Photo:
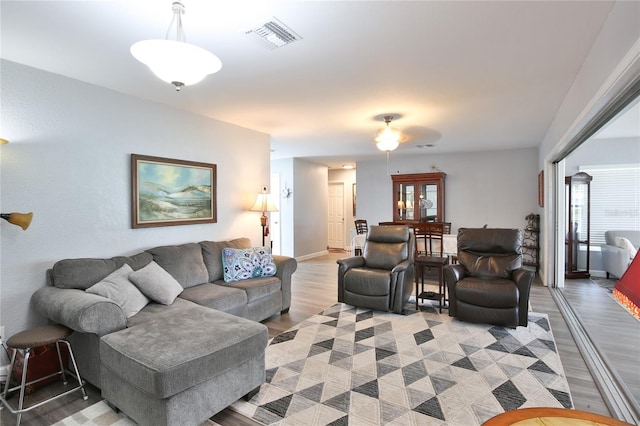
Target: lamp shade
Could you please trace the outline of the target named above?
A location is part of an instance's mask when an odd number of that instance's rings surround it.
[[[1,218],[6,220],[10,223],[18,226],[25,230],[29,227],[33,217],[33,212],[25,213],[19,213],[13,212],[15,213],[4,213],[0,214]]]
[[[270,194],[264,193],[259,193],[255,203],[250,209],[252,211],[269,212],[273,212],[278,211],[275,205],[271,199]]]
[[[130,49],[131,53],[135,58],[149,67],[154,74],[167,83],[174,84],[178,90],[181,86],[191,85],[199,82],[206,76],[220,70],[222,66],[220,59],[209,51],[194,45],[185,42],[173,40],[152,39],[138,42],[132,45]]]

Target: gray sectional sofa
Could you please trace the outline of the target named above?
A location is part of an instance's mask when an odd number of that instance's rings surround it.
[[[65,325],[75,331],[70,338],[82,378],[100,388],[105,399],[142,425],[197,425],[260,386],[265,379],[264,356],[268,335],[266,327],[258,322],[275,314],[288,312],[291,299],[291,277],[297,267],[296,259],[283,256],[272,256],[277,270],[276,275],[224,282],[222,254],[224,248],[247,249],[251,247],[249,238],[240,238],[230,241],[214,242],[210,241],[158,247],[130,256],[120,256],[108,259],[67,259],[57,262],[47,273],[47,285],[34,293],[32,302],[36,310],[54,322]],[[117,302],[118,297],[107,298],[90,292],[92,286],[130,267],[134,275],[150,269],[154,262],[177,282],[168,300],[157,303],[152,300],[134,314],[122,306],[135,298],[129,294],[121,299],[125,302]]]

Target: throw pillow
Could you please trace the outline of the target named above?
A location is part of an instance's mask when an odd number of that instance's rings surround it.
[[[149,303],[149,299],[128,279],[129,274],[134,271],[128,264],[124,264],[123,266],[86,290],[87,293],[95,294],[106,298],[113,301],[121,307],[127,318],[129,318],[137,313]]]
[[[625,237],[615,237],[615,241],[616,245],[617,246],[628,251],[629,255],[629,258],[632,259],[635,257],[637,250],[630,241],[630,240]]]
[[[153,261],[146,266],[137,271],[130,273],[129,278],[145,296],[158,303],[166,305],[172,304],[177,296],[183,291],[183,287],[165,270]]]
[[[256,277],[273,276],[276,272],[276,266],[274,262],[269,248],[265,247],[260,247],[256,248],[244,249],[224,248],[222,254],[224,277],[224,282],[233,282]]]

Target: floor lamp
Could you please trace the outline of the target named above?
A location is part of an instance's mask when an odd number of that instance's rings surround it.
[[[265,246],[265,237],[267,234],[267,217],[266,212],[271,212],[278,211],[271,199],[271,195],[266,192],[266,187],[263,187],[262,192],[258,194],[256,201],[250,210],[253,211],[258,211],[262,212],[261,218],[260,218],[262,230],[262,246]]]

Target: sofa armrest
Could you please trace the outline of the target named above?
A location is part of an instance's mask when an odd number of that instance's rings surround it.
[[[609,245],[602,245],[601,250],[603,268],[607,274],[607,278],[609,278],[610,273],[619,279],[628,267],[630,260],[629,251],[620,247]]]
[[[36,311],[53,321],[66,326],[75,331],[95,334],[100,337],[109,333],[126,328],[127,320],[123,311],[115,302],[100,296],[88,293],[82,290],[74,289],[62,289],[50,286],[46,286],[37,290],[33,295],[31,300]]]
[[[290,308],[291,302],[291,282],[293,273],[297,270],[297,263],[296,259],[291,257],[278,255],[273,255],[274,262],[277,270],[276,275],[281,280],[282,302],[282,312],[286,312]]]

